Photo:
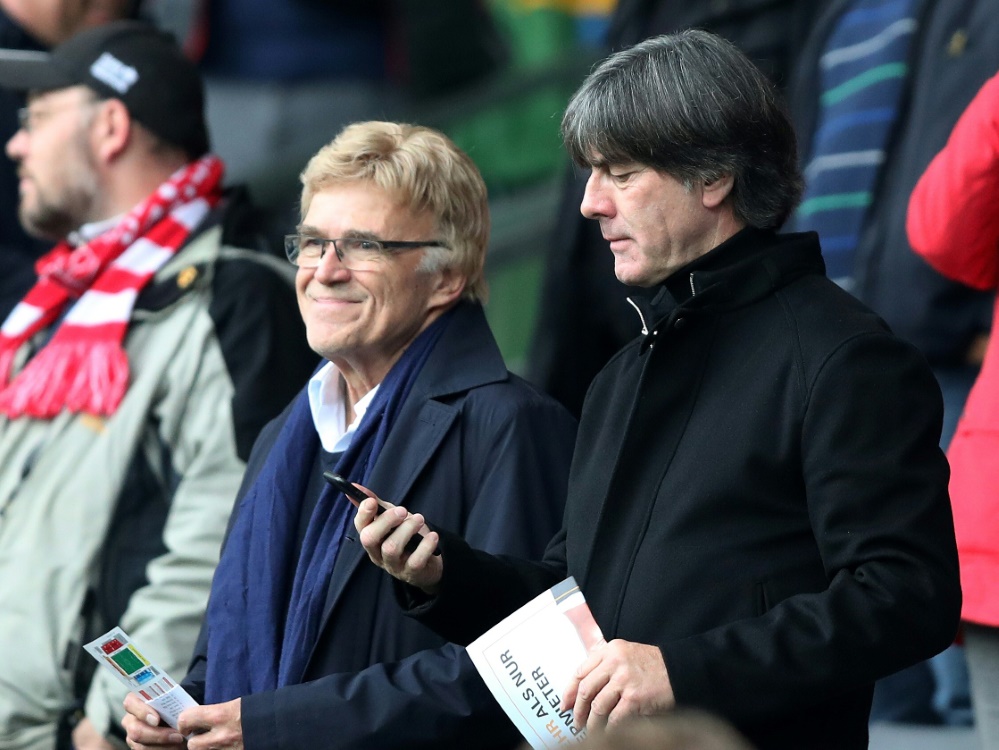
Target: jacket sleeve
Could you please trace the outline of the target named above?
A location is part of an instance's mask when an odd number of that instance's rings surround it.
[[[906,228],[912,248],[937,270],[952,279],[979,289],[992,289],[999,285],[999,74],[987,81],[958,121],[944,149],[934,158],[917,184],[910,199]]]
[[[568,576],[565,558],[565,529],[559,531],[549,544],[544,557],[540,562],[506,555],[495,555],[474,548],[460,536],[441,530],[439,547],[444,565],[439,591],[434,597],[427,597],[416,588],[395,581],[397,600],[407,614],[442,637],[454,643],[466,645],[519,607]]]
[[[189,354],[177,357],[164,379],[164,396],[148,419],[160,450],[161,470],[173,490],[159,545],[163,551],[147,564],[145,583],[131,594],[119,624],[146,651],[145,655],[177,679],[184,675],[197,638],[224,532],[245,467],[240,444],[249,428],[259,431],[262,410],[274,415],[284,404],[275,397],[265,404],[258,403],[251,417],[237,413],[241,404],[265,382],[279,395],[299,387],[310,363],[288,356],[288,340],[301,332],[278,325],[274,321],[297,319],[295,297],[290,283],[258,263],[238,262],[219,265],[216,269],[211,304],[188,333],[184,346]],[[105,670],[96,671],[84,708],[88,717],[100,731],[111,732],[123,714],[122,703],[126,690]],[[253,330],[254,339],[244,335]]]
[[[827,578],[825,589],[795,594],[771,604],[762,616],[739,620],[675,642],[660,644],[678,703],[713,709],[739,723],[752,724],[786,712],[788,708],[823,701],[938,653],[952,642],[957,630],[961,599],[954,532],[947,492],[948,467],[938,444],[942,420],[939,389],[919,353],[891,335],[870,333],[855,337],[832,352],[808,382],[800,442],[803,488],[812,531]]]
[[[424,748],[511,747],[517,743],[517,734],[487,690],[463,649],[452,644],[423,650],[391,663],[376,664],[358,672],[333,674],[314,681],[244,698],[241,709],[246,750],[280,750],[314,746],[317,736],[338,750],[369,748]],[[467,520],[463,533],[471,543],[492,552],[526,556],[538,556],[561,520],[576,425],[564,410],[550,401],[536,400],[501,415],[465,412],[462,417],[462,452],[469,491]]]

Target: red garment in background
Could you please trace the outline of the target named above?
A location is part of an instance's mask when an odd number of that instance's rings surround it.
[[[945,148],[932,161],[911,195],[906,228],[912,247],[940,273],[977,289],[996,290],[999,285],[999,74],[988,80],[959,119]],[[999,340],[992,336],[979,376],[972,390],[948,452],[952,472],[950,488],[959,553],[963,594],[962,620],[988,626],[999,627]],[[993,317],[993,332],[999,323],[999,299]]]

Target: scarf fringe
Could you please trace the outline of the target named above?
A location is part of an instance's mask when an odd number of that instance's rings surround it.
[[[126,354],[117,341],[100,342],[52,342],[41,350],[15,380],[0,396],[0,410],[11,419],[26,416],[42,419],[54,419],[64,408],[75,414],[83,412],[99,416],[111,416],[124,397],[129,382],[129,366]],[[0,358],[0,368],[4,364]]]

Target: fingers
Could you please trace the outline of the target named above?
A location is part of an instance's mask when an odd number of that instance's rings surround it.
[[[399,507],[380,501],[385,510],[379,513],[374,500],[366,500],[360,503],[354,522],[359,541],[372,561],[395,578],[424,590],[428,594],[435,594],[443,569],[441,559],[436,552],[439,541],[439,535],[429,530],[421,513],[412,515],[403,507]]]
[[[160,723],[160,718],[158,714],[136,695],[130,692],[126,696],[123,705],[128,715],[145,722],[150,726],[158,726]]]
[[[628,714],[617,710],[622,704],[622,695],[620,690],[614,687],[610,680],[608,674],[608,679],[589,704],[589,714],[586,720],[587,732],[606,730],[609,724],[615,723],[615,715],[619,719]]]
[[[201,732],[205,732],[213,728],[214,722],[209,719],[202,709],[215,707],[214,706],[198,706],[184,710],[178,719],[178,731],[185,736],[189,737],[193,734]]]
[[[238,698],[225,703],[194,707],[183,710],[178,720],[178,730],[189,738],[187,742],[188,750],[243,750],[243,742],[241,718],[241,699]]]
[[[600,731],[629,717],[639,715],[649,716],[664,712],[675,706],[675,699],[660,648],[652,645],[615,640],[595,649],[581,665],[563,697],[563,707],[573,706],[575,725],[591,730]]]
[[[143,750],[147,748],[157,748],[161,750],[165,748],[174,748],[179,749],[184,748],[184,738],[175,730],[167,726],[152,727],[146,720],[140,719],[130,713],[123,718],[121,723],[126,733],[128,746],[134,750]]]
[[[595,728],[601,728],[606,725],[606,719],[610,712],[617,703],[612,696],[600,696],[601,692],[606,688],[610,681],[611,671],[602,667],[598,657],[592,665],[583,664],[587,667],[584,674],[584,666],[577,673],[578,682],[575,691],[573,706],[574,723],[579,727],[586,727],[589,731],[591,720]],[[603,713],[593,717],[594,700],[599,696],[600,700],[596,705]],[[562,702],[566,703],[565,697]]]
[[[630,714],[629,704],[624,698],[620,656],[614,648],[607,648],[607,642],[601,639],[600,644],[594,647],[579,668],[564,692],[561,705],[562,710],[572,707],[575,726],[586,727],[587,731],[601,731]]]
[[[165,747],[184,748],[184,740],[180,733],[168,726],[162,726],[161,718],[155,710],[151,708],[135,694],[129,692],[123,703],[126,713],[121,722],[127,736],[127,744],[135,750],[142,750],[146,748],[157,748],[161,750]]]
[[[560,710],[565,710],[574,707],[577,699],[577,692],[581,683],[600,663],[602,658],[600,653],[596,650],[592,650],[577,669],[572,679],[563,692]]]
[[[219,717],[209,715],[208,711],[217,708],[218,704],[207,706],[199,706],[183,710],[178,720],[178,731],[188,738],[187,745],[188,750],[199,750],[199,748],[224,747],[223,743],[215,741],[215,727]]]
[[[411,551],[408,547],[411,539],[415,537],[425,525],[424,519],[421,514],[410,515],[404,512],[401,521],[389,535],[383,539],[381,546],[382,557],[393,569],[401,569],[407,561]],[[394,508],[393,512],[405,511],[405,508]],[[426,540],[417,539],[417,545]]]
[[[423,536],[418,537],[420,541],[416,549],[411,552],[406,560],[407,567],[413,570],[425,570],[431,562],[437,548],[439,541],[439,535],[435,532],[430,532],[424,523],[418,533]],[[419,514],[413,517],[418,518]]]
[[[360,533],[378,517],[380,505],[377,498],[372,495],[372,501],[366,500],[359,503],[357,513],[355,514],[354,523],[355,529]],[[384,509],[390,509],[395,506],[383,502],[381,506]]]
[[[359,533],[359,540],[373,562],[383,567],[383,546],[388,536],[393,533],[398,526],[406,521],[409,515],[405,508],[390,506],[382,512],[378,512],[379,505],[373,500],[365,500],[360,505],[354,521],[355,527]]]
[[[412,538],[422,530],[426,530],[425,521],[421,514],[410,515],[405,508],[392,506],[383,502],[388,508],[376,516],[374,503],[366,500],[361,503],[355,518],[355,527],[359,533],[359,539],[372,561],[394,574],[400,571],[406,562],[408,553],[406,548]],[[431,551],[436,548],[435,544],[430,546]]]
[[[577,675],[573,677],[568,686],[564,689],[560,706],[560,711],[563,712],[567,709],[575,707],[576,697],[580,679],[578,670]]]
[[[178,719],[178,731],[186,737],[211,731],[231,720],[238,721],[236,703],[239,699],[225,703],[194,706],[183,710]]]

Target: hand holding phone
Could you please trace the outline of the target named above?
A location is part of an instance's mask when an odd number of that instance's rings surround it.
[[[342,476],[331,471],[324,471],[323,478],[334,488],[345,495],[354,506],[358,507],[361,502],[369,497],[348,480]],[[409,539],[404,550],[408,554],[412,554],[423,540],[423,535],[418,533]],[[385,508],[378,502],[376,516],[384,512]],[[435,549],[433,554],[439,556],[441,551]]]

